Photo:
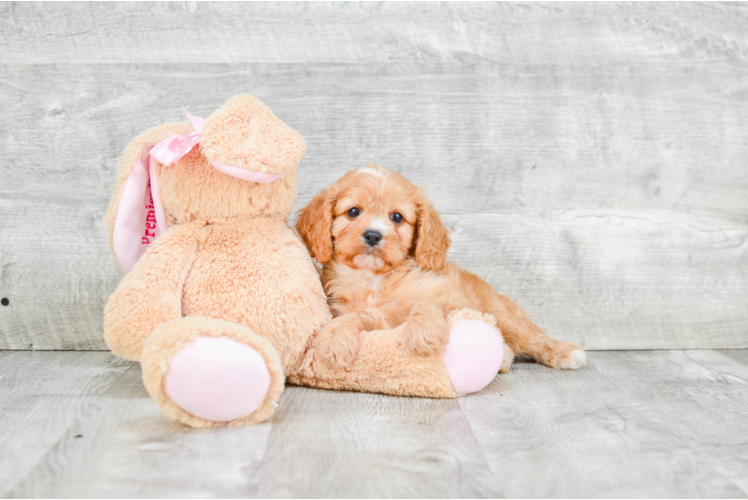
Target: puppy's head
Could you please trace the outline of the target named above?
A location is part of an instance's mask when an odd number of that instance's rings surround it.
[[[390,271],[412,256],[422,269],[439,270],[445,265],[447,251],[451,242],[448,231],[420,188],[416,187],[401,175],[375,165],[368,165],[346,174],[328,189],[324,190],[299,212],[296,228],[313,257],[323,264],[333,259],[356,269],[367,269],[381,274]]]

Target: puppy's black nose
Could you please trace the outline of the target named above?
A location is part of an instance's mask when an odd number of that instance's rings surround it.
[[[368,230],[363,233],[363,236],[367,244],[372,247],[376,246],[382,239],[383,237],[381,233],[375,230]]]

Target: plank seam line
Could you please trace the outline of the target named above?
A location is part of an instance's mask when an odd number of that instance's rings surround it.
[[[688,352],[696,349],[684,349],[682,351],[685,357],[703,368],[718,377],[721,381],[727,382],[727,381],[722,373],[711,368],[703,364],[697,360],[689,356]],[[709,349],[712,351],[725,358],[726,359],[734,362],[733,359],[719,352],[719,350],[713,349]],[[745,379],[736,375],[731,375],[744,382],[748,383],[748,380]]]
[[[726,482],[734,486],[744,493],[748,494],[746,490],[725,474],[719,465],[713,462],[713,457],[708,451],[695,448],[691,442],[683,439],[676,435],[672,436],[694,453],[694,456],[707,456],[710,460],[704,464],[708,465],[711,470],[723,477]],[[624,394],[627,390],[615,380],[599,369],[594,371],[608,380]],[[695,363],[700,366],[704,366],[687,356],[684,349],[674,349],[668,351],[675,352],[681,352],[686,359]],[[623,418],[617,411],[613,410],[603,398],[599,394],[595,393],[596,397],[604,403],[609,409]],[[678,390],[686,396],[688,400],[691,400],[690,395],[685,391],[679,387]],[[703,367],[711,372],[713,370]],[[627,424],[625,417],[624,419],[625,425]],[[714,349],[709,349],[716,352]]]
[[[23,480],[36,470],[36,469],[69,433],[72,428],[81,421],[82,417],[86,416],[92,406],[96,404],[103,396],[109,390],[127,373],[138,363],[131,361],[131,365],[125,370],[108,386],[78,415],[74,419],[70,426],[60,433],[60,437],[52,444],[37,462],[33,464],[23,476],[19,478],[6,489],[0,493],[0,497],[8,498]]]
[[[703,368],[709,372],[717,376],[722,382],[727,382],[722,373],[704,365],[687,354],[690,349],[682,349],[680,351],[685,358]],[[709,465],[728,481],[739,489],[739,490],[748,495],[748,491],[730,477],[725,474],[717,464],[711,464]],[[686,391],[679,386],[678,390],[690,399],[692,397]],[[730,358],[720,353],[715,348],[710,350],[721,356],[732,361]],[[712,459],[713,455],[707,450],[703,451],[705,455]],[[739,377],[735,377],[744,381],[746,381]],[[698,453],[698,450],[694,450],[695,453]],[[689,448],[693,449],[690,445]]]
[[[465,419],[472,436],[477,444],[483,461],[491,475],[492,479],[497,483],[490,486],[497,488],[502,491],[501,498],[506,498],[501,485],[500,479],[491,464],[486,458],[482,443],[476,436],[468,415],[469,413],[461,406],[460,398],[456,398],[456,402],[460,411]]]

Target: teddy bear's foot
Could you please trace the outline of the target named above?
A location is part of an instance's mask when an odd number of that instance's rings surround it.
[[[448,317],[451,327],[450,337],[445,352],[444,365],[454,389],[459,394],[467,394],[477,392],[486,387],[498,373],[504,359],[504,343],[501,335],[495,326],[494,318],[479,312],[465,309],[451,312]]]
[[[248,328],[234,323],[205,317],[186,317],[160,324],[152,333],[145,344],[141,358],[145,387],[166,415],[193,427],[213,427],[217,425],[245,425],[264,421],[272,415],[285,381],[279,355],[271,344]]]
[[[165,389],[170,398],[185,411],[203,419],[218,422],[227,422],[247,416],[256,410],[263,401],[268,391],[270,383],[270,375],[264,360],[258,352],[245,344],[226,338],[214,338],[198,337],[181,349],[174,357],[165,378]]]

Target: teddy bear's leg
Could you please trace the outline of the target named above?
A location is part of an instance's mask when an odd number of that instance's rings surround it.
[[[160,406],[166,415],[193,427],[211,427],[222,424],[245,425],[263,421],[271,416],[284,386],[284,375],[279,355],[270,342],[254,333],[251,329],[235,323],[205,317],[189,316],[160,324],[146,341],[141,359],[144,383],[149,393]]]
[[[444,365],[454,389],[459,394],[467,394],[480,391],[490,383],[499,371],[504,359],[504,339],[492,323],[496,324],[492,317],[476,311],[468,310],[459,310],[453,312],[447,317],[451,326],[450,337],[444,353]]]
[[[404,324],[392,330],[380,330],[361,333],[358,352],[352,364],[343,368],[330,369],[316,357],[313,346],[308,352],[300,371],[288,377],[291,383],[331,389],[351,390],[408,396],[451,398],[481,390],[491,382],[498,372],[503,359],[503,340],[492,316],[468,309],[462,309],[450,313],[448,318],[451,328],[449,341],[445,349],[436,355],[417,354],[403,343]]]

